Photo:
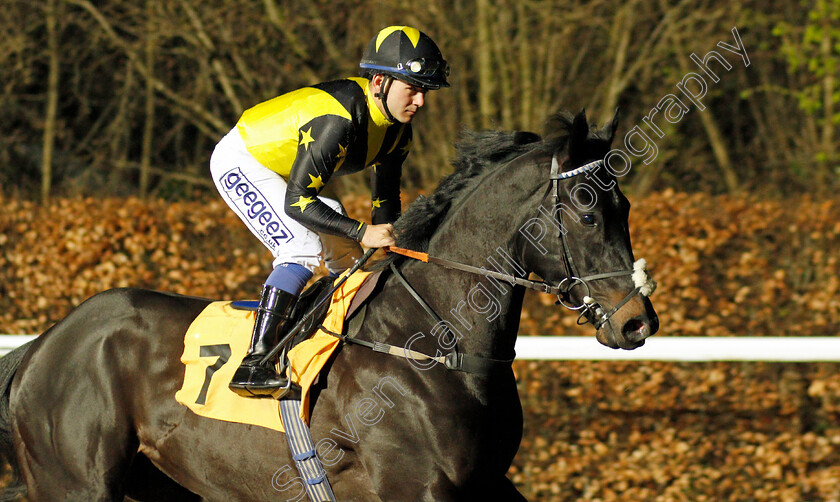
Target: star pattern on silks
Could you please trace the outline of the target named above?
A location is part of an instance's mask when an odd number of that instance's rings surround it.
[[[380,200],[379,198],[375,198],[377,199],[372,200],[372,208],[380,208],[382,203],[386,202],[387,200],[388,199]]]
[[[312,188],[318,191],[322,188],[325,184],[322,179],[321,175],[317,176],[317,177],[310,174],[307,175],[311,178],[311,183],[306,187],[308,188]]]
[[[347,147],[344,146],[340,144],[338,145],[339,149],[339,152],[337,156],[337,163],[335,169],[336,170],[338,170],[341,166],[346,158],[347,154]]]
[[[308,205],[314,202],[314,197],[310,197],[300,196],[298,202],[291,204],[291,206],[295,207],[299,207],[303,213]]]
[[[412,144],[412,141],[410,140],[402,147],[401,151],[403,152],[403,155],[408,155],[409,151],[410,152]]]
[[[301,135],[300,144],[304,145],[305,150],[308,150],[309,143],[315,141],[311,135],[312,127],[305,131],[301,129],[300,131]]]

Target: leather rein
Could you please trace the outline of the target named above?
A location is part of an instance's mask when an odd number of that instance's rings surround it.
[[[438,257],[431,256],[427,253],[391,246],[384,249],[426,263],[431,263],[447,268],[492,278],[540,292],[558,296],[557,304],[574,311],[580,311],[577,324],[585,324],[590,319],[596,329],[600,329],[613,315],[636,295],[650,296],[656,284],[650,279],[645,270],[645,261],[641,259],[636,261],[632,270],[626,270],[581,276],[577,274],[567,238],[562,226],[561,211],[557,211],[559,231],[563,246],[564,260],[568,275],[555,286],[547,282],[531,280],[511,274],[486,269]],[[372,342],[341,336],[345,342],[363,345],[376,351],[415,360],[428,360],[443,363],[446,369],[486,375],[503,368],[509,368],[513,359],[500,360],[459,353],[456,342],[452,351],[445,356],[434,357],[408,349],[378,342]],[[590,295],[589,281],[633,275],[635,288],[616,305],[607,313]],[[561,172],[559,163],[555,155],[552,159],[550,178],[552,194],[556,208],[560,203],[559,182],[593,170],[603,165],[603,160],[595,161],[569,171]],[[402,285],[431,317],[439,324],[444,322],[440,317],[409,283],[392,262],[389,267]],[[580,305],[575,306],[568,303],[571,290],[579,285],[585,286],[586,292]]]

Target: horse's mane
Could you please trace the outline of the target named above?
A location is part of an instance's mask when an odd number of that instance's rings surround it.
[[[395,229],[397,246],[418,251],[427,251],[430,238],[443,221],[457,196],[478,180],[520,156],[538,150],[552,152],[564,145],[567,140],[573,119],[570,113],[561,113],[552,116],[546,123],[546,134],[544,138],[534,132],[520,131],[463,131],[456,145],[456,154],[452,162],[454,172],[442,179],[435,191],[429,197],[419,196],[395,223]]]
[[[549,156],[559,149],[564,148],[568,140],[574,118],[570,112],[560,112],[549,117],[546,123],[544,136],[529,131],[461,131],[459,141],[455,143],[456,154],[451,163],[455,171],[441,180],[438,186],[430,196],[419,196],[394,224],[397,247],[424,252],[428,251],[429,241],[446,217],[455,199],[469,186],[518,157],[528,153],[537,152]],[[372,266],[369,270],[380,270],[386,268],[390,263],[402,261],[403,256],[391,254],[388,258]]]
[[[537,134],[527,132],[499,131],[464,131],[455,146],[457,153],[452,163],[454,172],[442,179],[435,191],[429,196],[419,196],[395,223],[395,230],[398,246],[421,251],[427,251],[429,239],[442,222],[452,205],[453,200],[468,186],[473,182],[533,148],[533,144],[541,139]]]

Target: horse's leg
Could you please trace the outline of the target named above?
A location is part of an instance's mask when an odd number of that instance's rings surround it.
[[[203,306],[200,302],[185,300],[181,302],[156,293],[133,290],[114,290],[96,296],[85,302],[38,340],[36,346],[22,363],[13,383],[10,398],[11,425],[21,469],[33,500],[123,501],[125,478],[139,446],[135,426],[142,418],[131,404],[135,394],[160,383],[152,381],[156,373],[146,355],[166,334],[150,329],[157,318],[173,320],[193,316]]]
[[[313,437],[332,439],[337,445],[321,460],[342,459],[340,463],[327,469],[338,500],[450,501],[463,500],[525,500],[505,475],[518,447],[522,424],[522,413],[512,373],[500,375],[493,385],[497,392],[490,403],[482,404],[464,397],[459,384],[463,377],[439,367],[425,372],[413,370],[405,360],[376,355],[364,348],[345,346],[327,375],[313,415]],[[354,476],[344,476],[352,470]]]
[[[12,397],[13,411],[12,427],[16,437],[16,453],[32,500],[102,501],[122,500],[122,477],[138,445],[125,418],[114,412],[114,396],[107,388],[97,389],[103,382],[89,374],[81,378],[65,377],[79,382],[77,388],[67,396],[71,402],[65,402],[55,389],[45,389],[51,383],[41,378],[29,378],[34,372],[25,373]],[[62,368],[58,367],[48,380],[60,378]]]

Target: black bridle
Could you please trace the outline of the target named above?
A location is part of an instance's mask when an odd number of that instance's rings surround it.
[[[634,265],[634,269],[583,276],[577,272],[562,219],[562,211],[556,211],[558,230],[561,239],[567,275],[559,284],[561,292],[556,303],[570,310],[579,311],[578,324],[584,324],[588,319],[596,329],[600,329],[614,314],[634,297],[641,292],[645,284],[638,284],[642,281],[634,281],[636,287],[630,292],[609,312],[605,312],[599,303],[590,296],[591,290],[587,281],[597,280],[615,277],[632,276],[637,268],[638,260]],[[551,189],[555,208],[559,208],[561,204],[560,197],[560,182],[597,169],[603,166],[604,160],[600,159],[568,171],[563,171],[555,153],[552,157],[550,175]],[[580,284],[586,288],[586,293],[582,298],[582,303],[577,306],[568,304],[570,294],[573,288]],[[645,273],[646,282],[650,281]]]
[[[644,260],[637,260],[632,270],[626,270],[581,276],[577,273],[566,234],[563,230],[561,217],[557,215],[567,275],[556,285],[541,281],[535,281],[507,273],[489,270],[429,255],[425,253],[392,246],[385,250],[427,263],[433,263],[443,267],[484,276],[537,291],[558,296],[557,304],[574,311],[580,311],[578,325],[591,321],[596,329],[600,329],[621,308],[639,293],[645,296],[651,294],[655,286],[646,273]],[[514,359],[495,359],[461,353],[455,343],[449,354],[435,357],[411,350],[407,347],[399,347],[379,342],[370,342],[336,333],[343,341],[364,346],[375,351],[418,361],[433,361],[444,364],[447,369],[485,375],[509,367]],[[607,312],[590,295],[589,281],[632,275],[636,287],[621,300],[614,308]],[[552,159],[550,180],[555,208],[560,204],[559,182],[595,169],[604,164],[602,160],[595,161],[570,171],[562,172],[555,155]],[[442,319],[405,278],[397,266],[392,262],[389,268],[401,284],[427,313],[438,323],[443,323]],[[582,302],[578,307],[568,303],[572,289],[580,285],[587,289]]]
[[[578,273],[571,253],[571,247],[563,230],[562,211],[557,211],[557,218],[567,276],[556,285],[541,281],[534,281],[511,274],[489,270],[441,258],[430,256],[428,254],[395,247],[387,248],[391,251],[425,262],[432,263],[448,268],[485,276],[537,291],[557,296],[557,304],[574,311],[580,311],[577,324],[584,324],[589,320],[596,329],[600,329],[613,315],[636,295],[641,294],[646,283],[650,281],[644,269],[644,260],[637,260],[633,269],[582,276]],[[600,304],[591,297],[590,281],[605,279],[615,277],[633,276],[638,270],[644,274],[644,281],[633,280],[636,287],[608,312],[604,311]],[[603,165],[603,160],[598,160],[566,172],[562,172],[555,155],[552,160],[550,176],[551,190],[555,208],[560,206],[560,182],[596,169]],[[586,289],[581,304],[576,306],[569,303],[571,291],[580,284]],[[427,309],[427,304],[417,295],[412,295]],[[403,279],[402,284],[408,284]]]

